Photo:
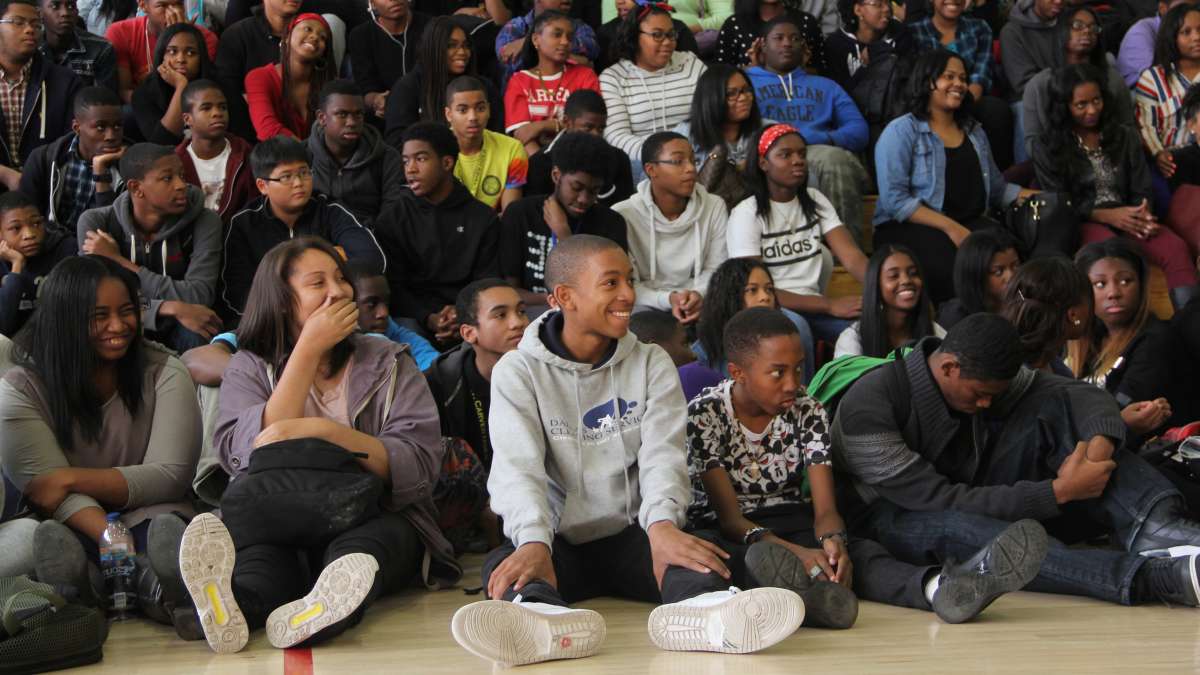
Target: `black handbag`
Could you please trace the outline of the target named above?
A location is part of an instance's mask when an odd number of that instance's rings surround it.
[[[378,515],[385,483],[380,477],[364,469],[358,461],[359,455],[321,439],[306,438],[278,442],[253,450],[246,473],[231,482],[221,499],[222,519],[238,549],[260,543],[310,548],[324,546],[335,537]]]
[[[1017,239],[1020,256],[1025,260],[1042,257],[1061,256],[1072,257],[1079,245],[1079,222],[1069,195],[1065,193],[1041,192],[1013,205],[1008,211],[1006,221],[1007,229]]]

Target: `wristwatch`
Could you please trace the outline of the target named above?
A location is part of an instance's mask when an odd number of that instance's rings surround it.
[[[761,539],[771,531],[768,528],[760,526],[755,526],[746,531],[743,536],[743,545],[749,545],[755,543]]]
[[[818,543],[823,545],[826,540],[837,537],[842,540],[843,545],[848,545],[849,541],[848,535],[845,530],[841,530],[822,535],[817,537]]]

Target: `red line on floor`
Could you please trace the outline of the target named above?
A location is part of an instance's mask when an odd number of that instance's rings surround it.
[[[313,675],[313,662],[311,649],[307,648],[283,649],[284,657],[284,675]]]

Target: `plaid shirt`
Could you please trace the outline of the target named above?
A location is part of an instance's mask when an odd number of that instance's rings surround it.
[[[991,77],[993,36],[990,27],[984,20],[965,16],[960,18],[954,40],[948,45],[941,45],[941,35],[934,26],[931,18],[926,18],[909,26],[916,44],[918,52],[932,50],[944,47],[960,55],[966,63],[970,84],[980,84],[985,94],[991,89]]]
[[[63,196],[58,202],[60,206],[56,213],[57,222],[73,231],[78,216],[91,207],[95,191],[95,183],[91,164],[80,157],[78,152],[79,138],[76,134],[68,147],[66,160],[61,169],[63,180],[62,186]]]
[[[32,60],[22,68],[19,78],[15,83],[10,81],[9,74],[0,69],[0,111],[4,116],[6,124],[4,129],[11,156],[16,164],[20,167],[19,152],[23,122],[23,109],[27,85],[32,67]]]
[[[502,60],[501,53],[502,49],[511,42],[527,37],[531,30],[534,19],[534,14],[531,10],[527,15],[514,17],[499,31],[495,44],[497,58],[501,59],[504,83],[522,67],[519,58],[513,63],[506,63]],[[570,50],[572,54],[579,54],[587,57],[590,61],[595,62],[599,55],[599,48],[594,30],[588,25],[577,19],[572,19],[574,34]]]

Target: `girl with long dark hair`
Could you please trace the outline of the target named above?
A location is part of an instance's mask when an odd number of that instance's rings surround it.
[[[332,540],[321,544],[253,543],[236,547],[222,523],[207,513],[193,521],[183,536],[178,564],[211,646],[220,653],[243,648],[251,630],[265,625],[271,644],[284,649],[309,640],[325,640],[356,624],[374,599],[405,586],[426,569],[424,581],[453,582],[460,574],[449,543],[437,528],[431,490],[441,466],[440,428],[436,408],[424,379],[404,345],[359,334],[355,295],[340,254],[326,240],[301,236],[276,246],[264,257],[257,270],[238,334],[238,350],[223,373],[217,425],[212,442],[233,483],[245,479],[259,449],[290,442],[298,454],[302,445],[320,442],[354,453],[359,469],[382,480],[382,496],[359,524],[339,530],[331,520]],[[300,553],[316,564],[302,565]]]
[[[1064,67],[1057,75],[1052,90],[1050,124],[1034,147],[1033,159],[1039,182],[1045,190],[1067,193],[1081,223],[1080,234],[1084,244],[1119,236],[1138,239],[1148,258],[1164,269],[1169,287],[1178,290],[1172,297],[1190,295],[1198,282],[1197,272],[1186,242],[1171,229],[1159,222],[1152,210],[1151,181],[1145,157],[1135,132],[1122,124],[1110,110],[1102,72],[1089,65]]]
[[[867,266],[867,259],[827,198],[817,189],[808,187],[807,145],[802,135],[790,125],[771,125],[755,133],[751,139],[754,156],[746,165],[745,176],[753,195],[733,208],[727,226],[727,245],[731,257],[746,257],[762,260],[772,268],[779,304],[801,315],[811,328],[815,337],[833,343],[861,312],[861,297],[830,298],[824,294],[824,286],[832,271],[832,260],[825,251],[826,245],[850,273],[861,283]]]
[[[1006,287],[1020,265],[1020,258],[1014,238],[1005,231],[998,229],[985,229],[973,232],[965,239],[957,254],[954,267],[954,285],[956,297],[943,304],[938,310],[938,323],[948,330],[956,323],[967,316],[981,312],[998,313],[1003,306]]]
[[[132,104],[140,129],[146,141],[173,146],[178,144],[184,139],[183,104],[183,91],[190,82],[200,79],[216,80],[216,68],[209,58],[202,33],[193,24],[179,23],[169,27],[159,36],[154,55],[154,70],[133,93]],[[244,100],[238,92],[224,91],[229,111],[229,132],[243,138],[252,138],[253,129],[250,124]]]
[[[15,488],[4,492],[13,499],[22,498],[46,518],[34,534],[37,549],[56,552],[54,564],[38,568],[41,582],[76,588],[83,602],[96,603],[87,572],[88,560],[98,563],[98,542],[106,526],[106,513],[116,512],[132,533],[138,553],[146,553],[151,519],[159,514],[192,514],[187,495],[201,450],[201,422],[194,386],[185,366],[166,349],[142,337],[139,284],[135,276],[110,259],[92,255],[65,259],[41,282],[38,308],[14,341],[15,366],[0,383],[0,452],[5,476]],[[143,594],[141,608],[156,619],[168,620],[148,594]]]
[[[845,355],[858,355],[884,357],[894,349],[914,342],[926,336],[945,337],[946,331],[933,320],[933,306],[925,289],[923,272],[919,261],[912,251],[900,245],[887,245],[876,249],[869,262],[863,284],[862,312],[860,320],[846,329],[838,339],[835,348],[835,358]]]
[[[697,339],[692,346],[699,363],[724,377],[728,377],[727,362],[723,339],[726,323],[741,310],[751,307],[765,307],[771,309],[781,309],[776,294],[775,283],[767,266],[761,261],[748,258],[731,258],[720,265],[710,278],[696,331]],[[797,327],[806,351],[805,365],[806,378],[811,377],[815,364],[812,335],[804,319],[793,312],[781,310]]]
[[[562,120],[567,99],[575,90],[588,89],[600,92],[599,81],[594,71],[587,66],[575,65],[569,62],[574,28],[570,16],[555,10],[545,10],[534,19],[528,40],[525,42],[521,56],[522,68],[509,79],[505,94],[505,116],[508,132],[525,145],[526,152],[531,155],[550,142],[562,129]]]
[[[925,283],[934,302],[941,303],[953,297],[952,269],[958,247],[971,231],[1000,225],[987,215],[990,209],[1000,209],[1034,192],[1007,182],[992,157],[992,148],[984,132],[972,116],[973,103],[966,61],[952,51],[940,49],[919,56],[910,79],[910,111],[888,125],[876,145],[875,154],[879,198],[874,217],[874,243],[876,250],[891,244],[902,244],[914,252],[926,274]]]
[[[292,20],[282,41],[279,63],[265,65],[250,71],[245,78],[246,98],[258,140],[263,141],[280,134],[299,139],[307,138],[318,106],[320,92],[327,83],[337,78],[330,28],[325,19],[317,14],[307,13],[298,15]]]
[[[1111,239],[1084,245],[1075,258],[1076,267],[1090,280],[1093,296],[1093,309],[1087,334],[1071,342],[1068,353],[1068,364],[1075,375],[1112,393],[1122,408],[1139,401],[1157,405],[1156,426],[1143,422],[1140,433],[1155,433],[1200,419],[1200,388],[1192,378],[1179,378],[1175,369],[1185,359],[1178,337],[1168,324],[1157,319],[1150,311],[1148,265],[1136,244],[1124,239]],[[1146,416],[1154,416],[1155,410],[1145,410]]]
[[[675,131],[688,137],[692,144],[698,161],[698,170],[703,172],[708,160],[716,156],[723,156],[738,172],[743,171],[750,153],[751,137],[762,127],[762,119],[756,103],[754,89],[748,78],[740,69],[724,64],[716,64],[709,67],[697,82],[691,106],[689,119],[675,127]],[[711,190],[714,185],[705,185]]]
[[[385,115],[385,140],[394,147],[402,149],[402,135],[408,127],[420,121],[444,123],[445,91],[451,80],[464,75],[477,76],[476,58],[470,36],[450,16],[439,16],[430,21],[421,37],[416,67],[397,81],[387,99]],[[491,113],[487,125],[487,129],[500,133],[504,131],[503,101],[495,86],[486,77],[484,81]]]

